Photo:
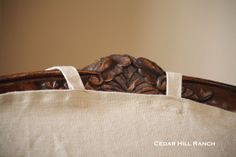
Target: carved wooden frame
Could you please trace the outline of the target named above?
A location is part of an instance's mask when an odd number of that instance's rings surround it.
[[[166,80],[165,71],[155,63],[145,58],[135,58],[128,55],[110,55],[102,58],[80,70],[79,72],[86,89],[105,91],[111,91],[124,92],[148,94],[165,94],[166,90]],[[183,77],[182,97],[206,104],[222,108],[231,111],[236,112],[236,87],[234,86],[221,83],[204,79],[186,76]],[[4,93],[12,91],[37,90],[46,89],[68,89],[67,85],[63,77],[59,71],[55,70],[56,71],[42,71],[25,73],[2,76],[0,78],[0,93]]]

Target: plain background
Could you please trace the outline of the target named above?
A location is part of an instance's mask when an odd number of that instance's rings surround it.
[[[111,54],[129,54],[135,57],[145,57],[155,62],[165,70],[179,72],[187,75],[201,77],[226,83],[236,85],[236,0],[93,0],[78,0],[74,1],[66,0],[0,0],[0,75],[29,71],[41,70],[54,65],[71,65],[81,68],[91,63],[96,59]]]

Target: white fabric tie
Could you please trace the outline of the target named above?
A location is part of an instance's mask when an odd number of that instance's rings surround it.
[[[167,84],[166,91],[166,95],[168,96],[172,96],[176,97],[181,98],[182,86],[182,74],[178,73],[170,72],[166,72]]]
[[[72,66],[56,66],[46,69],[47,71],[50,70],[57,70],[61,71],[61,72],[63,75],[68,85],[68,88],[72,90],[84,90],[85,88],[82,81],[80,76],[76,68]]]

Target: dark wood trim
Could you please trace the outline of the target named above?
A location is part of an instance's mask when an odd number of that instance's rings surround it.
[[[149,94],[165,94],[166,90],[166,82],[165,71],[155,63],[145,58],[135,58],[128,55],[111,55],[100,59],[78,71],[80,74],[86,89],[105,91],[112,91],[136,93]],[[230,111],[236,112],[236,86],[225,84],[219,82],[187,76],[183,76],[183,82],[182,97],[203,103],[203,104],[215,106]],[[0,93],[4,93],[14,91],[36,90],[51,89],[68,89],[67,85],[62,75],[59,71],[55,70],[56,71],[43,71],[29,72],[9,75],[1,76],[0,79]]]

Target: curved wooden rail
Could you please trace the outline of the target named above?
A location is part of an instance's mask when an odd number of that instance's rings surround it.
[[[166,82],[165,71],[155,63],[145,58],[135,58],[128,55],[113,55],[104,57],[80,70],[78,70],[80,74],[86,89],[105,91],[130,92],[131,93],[156,94],[165,94],[166,90]],[[206,104],[222,108],[231,111],[236,112],[236,87],[234,86],[221,83],[204,79],[196,78],[187,76],[183,76],[183,80],[182,97]],[[57,71],[43,71],[24,73],[9,75],[0,77],[0,93],[4,93],[12,91],[37,90],[46,89],[68,89],[67,85],[63,77],[60,72],[56,70]]]

